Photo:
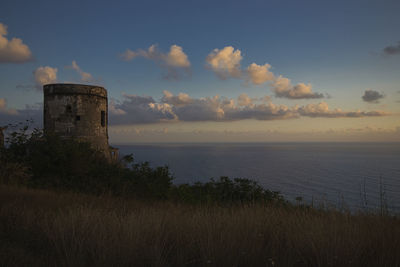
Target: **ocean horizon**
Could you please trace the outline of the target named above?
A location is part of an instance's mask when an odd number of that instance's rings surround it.
[[[174,184],[205,182],[212,178],[217,179],[222,176],[227,176],[231,178],[248,178],[256,181],[266,189],[278,191],[290,201],[294,202],[300,197],[302,201],[309,204],[330,206],[353,210],[377,210],[382,206],[386,206],[390,212],[400,212],[400,142],[394,142],[257,142],[248,143],[158,143],[112,144],[120,149],[120,155],[132,154],[136,162],[149,162],[152,167],[159,166],[168,166],[174,178]]]

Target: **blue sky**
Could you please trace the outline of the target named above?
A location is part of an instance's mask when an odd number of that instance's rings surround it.
[[[7,26],[7,40],[16,37],[29,47],[32,55],[30,59],[20,63],[0,62],[0,97],[6,101],[8,109],[23,110],[25,106],[42,102],[43,95],[35,87],[34,71],[41,67],[57,68],[57,82],[82,82],[79,73],[70,67],[74,60],[83,72],[90,73],[92,79],[88,83],[101,85],[107,88],[110,97],[120,104],[124,101],[123,93],[141,96],[152,96],[155,102],[160,102],[165,89],[174,95],[185,93],[194,99],[218,95],[234,99],[244,93],[251,98],[270,96],[273,103],[291,107],[326,102],[330,109],[339,108],[345,111],[381,111],[392,115],[355,118],[305,118],[277,121],[261,120],[251,117],[221,121],[208,119],[204,122],[175,120],[169,123],[162,119],[144,123],[124,120],[124,124],[114,128],[139,128],[151,132],[167,128],[172,142],[180,130],[188,133],[187,140],[192,140],[189,133],[201,128],[214,133],[222,130],[237,131],[244,126],[254,131],[284,130],[288,134],[298,131],[298,124],[303,125],[302,132],[313,131],[345,130],[356,124],[360,129],[381,128],[387,133],[392,131],[394,140],[400,125],[399,115],[400,85],[400,54],[384,54],[383,49],[389,46],[396,46],[400,40],[400,1],[191,1],[80,1],[2,1],[0,11],[0,23]],[[299,83],[312,84],[312,91],[325,94],[323,99],[276,97],[271,89],[271,82],[253,84],[244,78],[230,77],[224,80],[219,78],[207,62],[206,57],[215,49],[221,50],[228,45],[241,52],[240,67],[243,73],[251,63],[271,65],[270,71],[277,77],[281,75],[290,79],[294,85]],[[120,55],[128,49],[135,52],[139,49],[147,50],[152,44],[156,44],[160,53],[167,54],[172,44],[181,47],[190,64],[190,68],[177,71],[181,74],[179,80],[167,80],[163,78],[168,68],[160,66],[163,62],[139,56],[130,61],[122,61]],[[371,102],[363,101],[361,97],[367,89],[379,92],[384,97]],[[120,132],[115,131],[111,138],[118,141]],[[327,134],[327,140],[337,140],[338,136]],[[14,118],[4,116],[3,123]],[[131,137],[127,135],[123,140],[128,143]],[[138,136],[131,135],[132,139],[141,140]],[[368,130],[362,140],[370,136]],[[154,140],[165,140],[157,135]],[[214,137],[204,138],[212,141]]]

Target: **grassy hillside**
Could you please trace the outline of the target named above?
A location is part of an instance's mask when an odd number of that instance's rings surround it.
[[[290,204],[279,193],[268,190],[249,179],[223,177],[204,183],[175,185],[168,167],[151,168],[148,163],[136,163],[131,155],[126,156],[118,162],[108,162],[101,153],[93,150],[89,144],[45,134],[40,130],[29,131],[27,126],[22,126],[15,131],[8,134],[6,147],[0,149],[0,266],[400,266],[400,219],[390,216],[382,209],[380,214],[353,214]]]
[[[0,257],[2,266],[400,266],[400,220],[392,217],[367,214],[352,215],[333,211],[323,211],[307,208],[269,204],[238,204],[226,206],[217,205],[185,204],[163,200],[148,201],[108,196],[97,196],[73,193],[59,193],[35,189],[27,189],[0,185]]]

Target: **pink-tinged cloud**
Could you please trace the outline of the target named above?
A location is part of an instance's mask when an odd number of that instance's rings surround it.
[[[90,73],[84,72],[76,62],[74,59],[71,66],[67,66],[67,68],[69,68],[75,70],[80,76],[82,82],[92,82],[94,81],[93,77]]]
[[[22,63],[27,62],[32,60],[32,54],[28,46],[23,43],[22,39],[18,38],[12,38],[10,41],[6,36],[8,32],[7,30],[7,26],[1,23],[0,24],[0,63]]]
[[[154,123],[160,122],[195,121],[233,121],[249,119],[262,120],[274,120],[293,119],[302,117],[321,118],[349,118],[372,117],[378,117],[390,115],[389,113],[381,111],[343,111],[339,109],[330,110],[327,103],[323,102],[316,104],[310,104],[303,106],[297,106],[289,107],[285,105],[278,105],[271,102],[269,98],[259,99],[252,99],[246,94],[241,94],[236,100],[218,96],[199,98],[192,98],[188,94],[182,93],[175,95],[168,91],[163,91],[164,95],[159,102],[148,96],[124,95],[123,101],[117,103],[113,101],[110,117],[110,123],[117,124]]]
[[[34,71],[33,72],[35,82],[35,86],[38,90],[42,90],[43,85],[57,82],[57,68],[53,68],[48,66],[42,66],[40,67],[39,67]]]
[[[43,117],[43,111],[42,104],[37,104],[32,106],[27,104],[24,109],[16,109],[8,107],[5,98],[0,98],[0,125],[6,125],[12,123],[24,122],[28,120],[32,119],[35,127],[39,127],[42,125]]]
[[[215,49],[206,57],[207,67],[214,71],[218,77],[224,80],[230,78],[237,78],[242,79],[255,85],[261,85],[266,83],[270,83],[271,88],[276,97],[291,99],[312,99],[323,98],[324,94],[313,92],[311,84],[300,83],[293,85],[289,79],[281,75],[277,76],[271,71],[271,65],[267,63],[263,65],[259,65],[255,63],[250,64],[244,72],[241,68],[241,62],[242,58],[241,51],[231,46],[227,46],[222,49]]]
[[[254,84],[258,85],[262,84],[266,82],[272,81],[275,79],[275,75],[270,71],[271,66],[270,64],[258,65],[255,63],[253,63],[249,65],[247,69],[248,79],[250,81]]]
[[[330,110],[326,102],[322,102],[318,104],[309,104],[298,108],[297,111],[301,116],[312,117],[338,118],[345,117],[349,118],[372,117],[377,117],[390,115],[390,113],[382,111],[359,111],[361,110],[353,111],[343,111],[340,109],[336,109]]]
[[[293,86],[291,83],[290,79],[280,76],[278,76],[275,80],[272,85],[272,89],[274,92],[276,97],[292,99],[313,99],[324,98],[323,94],[319,93],[316,93],[312,91],[312,85],[310,84],[299,83]]]
[[[125,125],[144,124],[164,122],[175,123],[181,121],[186,121],[190,122],[203,121],[226,122],[250,119],[267,121],[270,120],[276,120],[295,119],[303,117],[320,118],[351,118],[374,117],[388,116],[390,113],[378,110],[370,111],[343,111],[340,109],[330,109],[326,102],[301,106],[292,106],[280,105],[272,103],[269,98],[251,98],[244,94],[240,95],[237,100],[218,96],[198,98],[193,98],[186,94],[182,93],[176,95],[164,90],[164,96],[158,101],[149,96],[143,96],[124,94],[123,101],[111,100],[109,106],[109,120],[111,125]],[[0,98],[0,125],[9,123],[25,121],[32,118],[37,124],[41,124],[43,111],[41,104],[34,106],[27,106],[23,109],[13,109],[8,107],[4,98]]]
[[[218,77],[222,79],[226,79],[230,77],[239,78],[241,77],[241,69],[240,63],[242,59],[241,51],[237,49],[236,50],[231,46],[227,46],[222,49],[215,49],[206,57],[206,61],[209,67],[216,73]]]
[[[9,108],[7,106],[7,102],[5,98],[0,98],[0,113],[2,113],[8,115],[17,115],[18,113],[19,112],[15,109]]]
[[[172,45],[168,53],[164,53],[158,50],[157,45],[152,44],[147,50],[139,49],[134,51],[127,49],[124,53],[120,54],[120,58],[125,61],[131,61],[138,57],[142,57],[153,61],[157,63],[160,67],[164,68],[167,72],[163,77],[167,79],[178,80],[182,74],[179,70],[184,70],[187,74],[191,65],[189,60],[182,47],[177,45]]]

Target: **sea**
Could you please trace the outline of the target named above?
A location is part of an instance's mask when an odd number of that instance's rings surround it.
[[[149,162],[151,166],[168,166],[174,178],[174,184],[201,182],[207,182],[211,178],[217,179],[222,176],[227,176],[231,178],[248,178],[256,181],[265,188],[274,191],[278,191],[288,200],[295,203],[303,203],[353,211],[378,211],[382,208],[396,214],[400,213],[400,143],[335,143],[212,143],[190,144],[150,144],[114,145],[120,149],[120,154],[124,155],[132,153],[136,162]]]

